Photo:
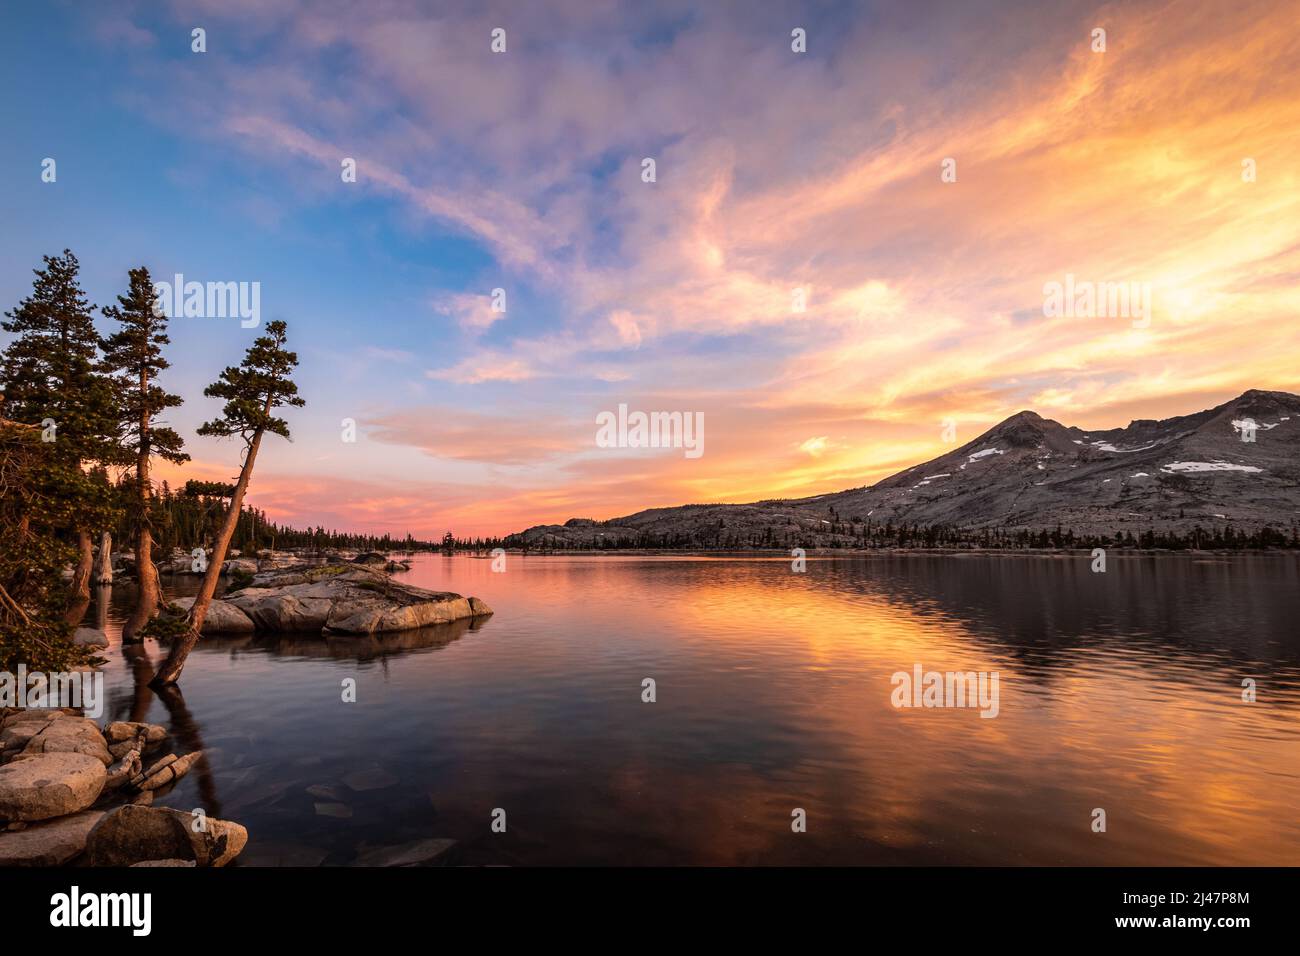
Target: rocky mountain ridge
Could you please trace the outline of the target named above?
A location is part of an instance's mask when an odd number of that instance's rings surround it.
[[[1082,430],[1022,410],[957,449],[865,487],[800,499],[658,508],[604,521],[573,519],[562,525],[534,526],[507,539],[508,544],[533,548],[680,547],[850,546],[882,527],[960,528],[973,535],[985,529],[1064,529],[1080,536],[1137,534],[1148,531],[1177,535],[1229,525],[1243,533],[1271,527],[1290,536],[1300,521],[1300,395],[1253,389],[1212,409],[1162,420],[1139,419],[1120,429]]]

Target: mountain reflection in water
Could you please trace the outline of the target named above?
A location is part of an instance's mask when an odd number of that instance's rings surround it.
[[[251,831],[240,865],[347,864],[365,849],[433,837],[456,838],[462,862],[516,864],[1286,864],[1300,858],[1300,566],[1297,556],[1111,556],[1107,574],[1092,574],[1088,557],[879,555],[810,559],[803,575],[775,557],[509,556],[505,574],[471,558],[421,555],[403,580],[481,597],[497,611],[491,618],[375,638],[288,634],[201,641],[175,694],[161,700],[143,684],[159,646],[123,650],[118,636],[132,589],[117,587],[107,608],[109,719],[145,719],[170,725],[180,750],[205,749],[206,760],[158,802],[236,820]],[[928,671],[998,671],[1001,705],[996,720],[969,709],[894,709],[890,677],[919,663]],[[500,806],[509,814],[506,834],[490,832],[491,812]],[[196,578],[165,581],[171,594],[192,593]],[[794,808],[807,810],[807,833],[790,831]],[[1106,809],[1107,833],[1091,832],[1092,810]],[[641,702],[645,677],[656,680],[656,702]],[[1257,681],[1257,702],[1241,700],[1245,678]],[[348,678],[355,680],[356,703],[342,701]]]

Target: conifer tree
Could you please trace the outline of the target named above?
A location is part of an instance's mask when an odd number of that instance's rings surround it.
[[[158,374],[169,366],[161,351],[170,341],[166,333],[167,317],[155,307],[153,284],[147,268],[130,269],[128,294],[118,297],[118,305],[103,308],[104,316],[117,322],[120,328],[102,342],[104,369],[113,375],[119,418],[119,442],[134,464],[134,486],[128,511],[134,536],[138,589],[135,609],[123,627],[123,640],[134,640],[143,626],[158,613],[161,597],[157,569],[153,560],[151,462],[153,456],[178,464],[190,460],[182,450],[183,438],[172,429],[161,424],[157,417],[167,409],[180,406],[184,400],[157,385]]]
[[[160,687],[178,681],[188,655],[198,640],[207,611],[212,601],[230,542],[235,531],[261,442],[266,433],[290,438],[287,422],[272,413],[279,407],[302,407],[306,403],[297,393],[297,385],[289,378],[298,362],[296,353],[284,349],[287,336],[286,323],[278,320],[267,323],[265,334],[256,339],[239,367],[226,367],[217,382],[205,389],[205,396],[226,399],[221,417],[205,423],[198,430],[201,435],[224,437],[239,436],[245,445],[245,455],[230,504],[216,538],[209,564],[188,616],[186,630],[173,641],[169,655],[152,682]]]
[[[5,349],[0,367],[0,389],[5,393],[6,415],[15,423],[39,426],[50,449],[42,458],[38,476],[43,494],[63,505],[47,515],[78,543],[77,564],[70,590],[69,619],[79,618],[89,600],[93,555],[93,532],[111,525],[113,513],[112,490],[98,465],[118,463],[113,389],[98,367],[98,337],[93,322],[93,309],[79,284],[79,260],[69,249],[58,256],[44,256],[45,267],[34,271],[33,291],[0,325],[18,337]]]
[[[4,396],[0,393],[0,670],[14,672],[21,662],[36,671],[60,671],[85,663],[89,654],[71,643],[72,626],[64,619],[68,596],[59,581],[59,573],[73,552],[54,534],[54,526],[66,517],[63,503],[47,493],[52,444],[41,440],[42,428],[13,421],[5,417]]]

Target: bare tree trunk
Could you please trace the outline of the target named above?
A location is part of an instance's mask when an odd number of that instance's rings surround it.
[[[244,497],[248,486],[263,433],[260,429],[255,433],[233,494],[231,504],[219,531],[203,581],[189,613],[188,631],[173,641],[168,657],[151,683],[157,687],[173,684],[178,680],[188,656],[198,641],[207,611],[213,599],[230,542],[236,529]]]
[[[108,531],[101,531],[99,551],[94,571],[94,584],[99,585],[111,585],[113,581],[112,560],[111,556],[112,548],[112,534]]]
[[[136,642],[138,633],[160,612],[161,596],[157,570],[152,560],[152,542],[150,516],[149,447],[149,416],[147,410],[141,410],[140,431],[141,438],[136,468],[138,521],[135,550],[137,586],[136,605],[122,632],[124,642]],[[148,382],[146,374],[142,369],[140,379],[143,409],[146,404]]]
[[[69,623],[78,624],[90,599],[90,585],[94,561],[94,550],[92,538],[88,532],[80,531],[78,535],[78,560],[69,589],[69,599],[70,607],[66,618]],[[81,611],[76,611],[79,606]]]

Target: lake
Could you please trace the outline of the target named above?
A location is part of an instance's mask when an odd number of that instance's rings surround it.
[[[840,865],[915,864],[1295,864],[1300,853],[1300,556],[1115,556],[1104,573],[1092,573],[1088,556],[878,554],[808,559],[805,573],[793,573],[788,557],[508,556],[504,574],[472,556],[419,555],[403,581],[484,598],[497,612],[488,619],[378,638],[286,635],[201,640],[180,681],[183,700],[158,700],[139,679],[162,654],[156,642],[123,652],[118,632],[133,592],[119,585],[107,606],[107,719],[144,719],[170,726],[183,751],[203,746],[208,758],[158,803],[241,822],[251,833],[238,865],[345,865],[364,849],[435,837],[455,838],[465,864]],[[998,672],[998,716],[969,707],[895,708],[893,674],[923,671]],[[163,579],[171,594],[194,593],[196,577]],[[490,829],[497,808],[506,811],[506,833]],[[806,815],[806,833],[791,830],[796,808]],[[1256,681],[1256,701],[1242,701],[1246,678]],[[347,678],[356,681],[356,702],[342,701]],[[644,679],[653,679],[655,702],[643,702]],[[1105,810],[1106,832],[1093,830],[1097,808]]]

